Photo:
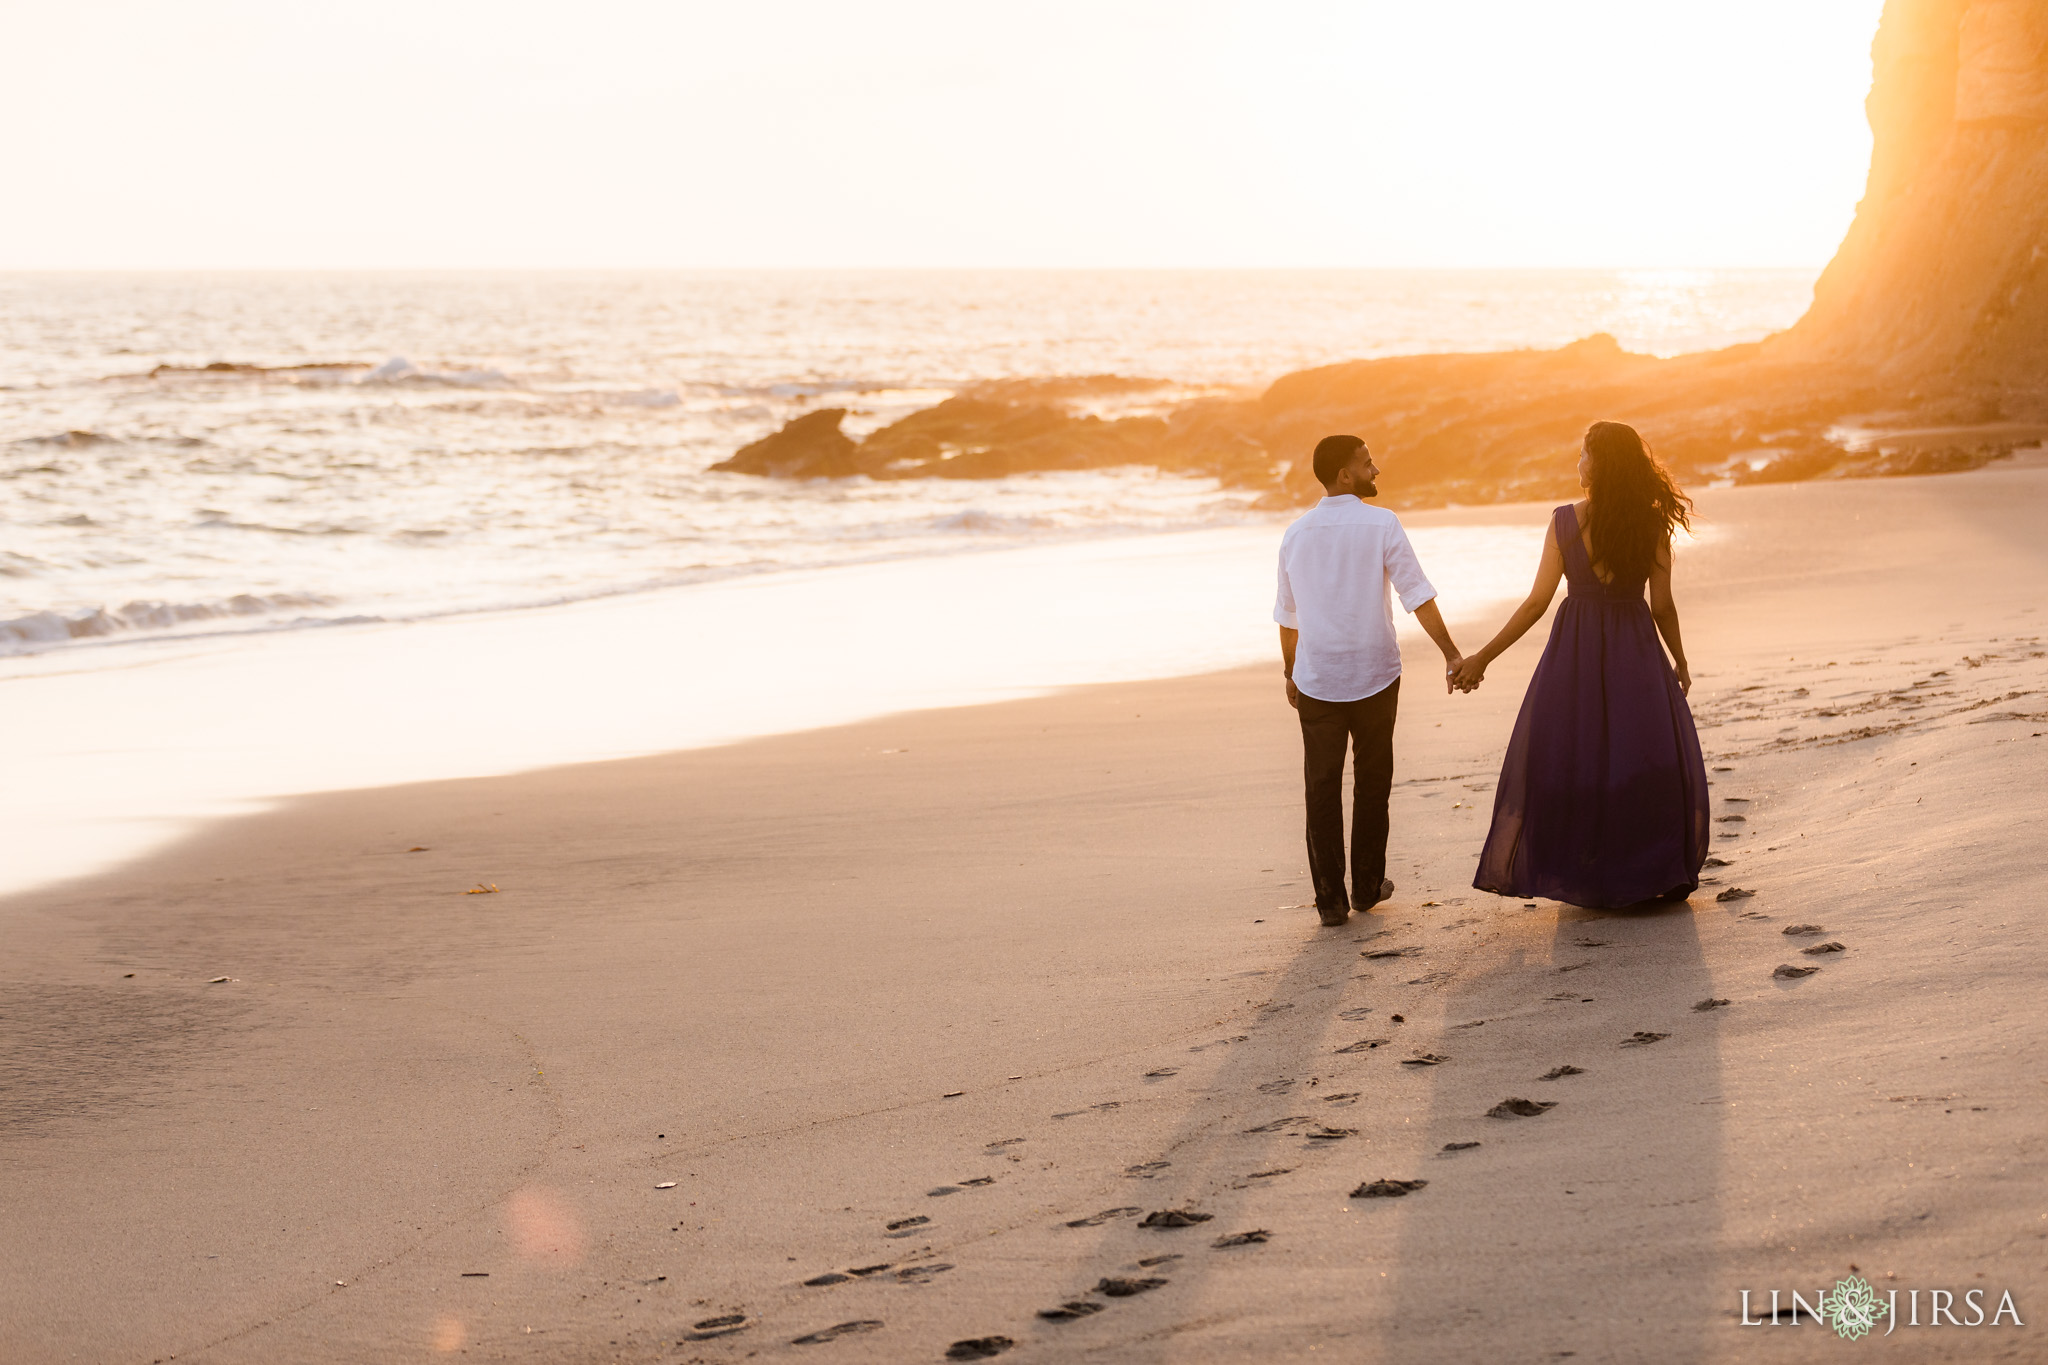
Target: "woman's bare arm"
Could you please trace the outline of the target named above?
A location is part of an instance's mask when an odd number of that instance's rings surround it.
[[[1464,657],[1457,671],[1455,682],[1461,689],[1470,690],[1480,683],[1490,662],[1518,641],[1547,611],[1563,576],[1563,557],[1553,522],[1547,530],[1537,573],[1531,591],[1494,638],[1476,654]]]
[[[1671,546],[1668,541],[1660,549],[1649,580],[1651,613],[1661,636],[1672,658],[1674,670],[1682,692],[1688,695],[1691,680],[1681,637],[1679,617],[1671,589],[1671,581],[1673,562]]]

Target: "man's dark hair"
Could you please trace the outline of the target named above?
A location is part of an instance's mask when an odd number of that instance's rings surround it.
[[[1354,434],[1330,435],[1319,442],[1313,454],[1313,468],[1318,481],[1327,486],[1332,484],[1353,459],[1357,451],[1367,444]]]

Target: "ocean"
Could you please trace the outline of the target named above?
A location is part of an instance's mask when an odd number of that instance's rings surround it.
[[[1108,374],[1169,380],[1143,403],[1253,390],[1292,370],[1364,356],[1555,345],[1604,330],[1632,349],[1667,354],[1749,341],[1792,322],[1809,302],[1814,270],[1654,271],[779,272],[0,275],[0,657],[65,655],[71,669],[117,663],[140,642],[519,610],[760,573],[1273,522],[1244,492],[1142,469],[1042,474],[987,481],[781,483],[706,471],[709,465],[816,405],[846,406],[856,436],[979,380]]]

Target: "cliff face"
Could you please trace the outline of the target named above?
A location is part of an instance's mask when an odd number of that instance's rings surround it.
[[[1814,306],[1798,325],[1767,348],[1768,355],[1861,367],[1886,383],[1905,386],[1907,402],[1945,404],[1955,417],[2040,416],[2048,411],[2048,0],[1888,0],[1873,47],[1873,86],[1866,105],[1875,140],[1868,186],[1845,242],[1817,285]]]
[[[1973,467],[2048,432],[2048,0],[1887,0],[1873,48],[1873,84],[1866,106],[1875,139],[1866,193],[1839,252],[1817,283],[1813,307],[1795,327],[1761,343],[1667,359],[1627,354],[1609,337],[1592,337],[1554,351],[1412,356],[1335,365],[1282,377],[1254,402],[1187,402],[1162,416],[1102,420],[1069,412],[1065,387],[1144,386],[1114,377],[1016,382],[964,393],[855,442],[838,432],[839,410],[810,414],[716,468],[789,477],[976,477],[1135,463],[1268,491],[1276,506],[1319,496],[1306,456],[1323,434],[1351,431],[1367,439],[1389,472],[1390,502],[1406,506],[1569,495],[1579,437],[1594,419],[1635,423],[1683,480],[1761,481],[1936,472]],[[1900,434],[1847,447],[1841,432],[1851,422]],[[1991,429],[1912,435],[1910,429],[1970,427]]]

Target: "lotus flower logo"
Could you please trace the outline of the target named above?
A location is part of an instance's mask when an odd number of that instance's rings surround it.
[[[1888,1310],[1886,1304],[1881,1302],[1870,1284],[1858,1275],[1836,1281],[1832,1290],[1823,1292],[1818,1303],[1818,1314],[1842,1339],[1859,1339],[1872,1330]]]

